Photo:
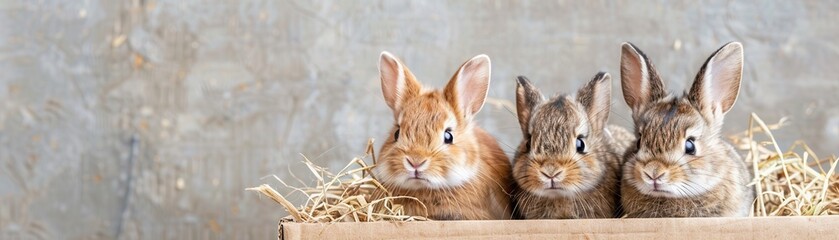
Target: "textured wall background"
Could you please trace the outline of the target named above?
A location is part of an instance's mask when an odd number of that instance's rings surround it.
[[[839,143],[839,106],[835,105],[839,82],[834,72],[839,62],[839,4],[835,1],[730,1],[451,1],[325,1],[248,1],[146,0],[24,1],[0,0],[0,209],[0,238],[80,239],[143,238],[269,238],[276,235],[276,220],[285,215],[276,204],[242,189],[274,180],[262,178],[274,174],[290,181],[289,172],[301,171],[299,152],[324,165],[336,168],[362,153],[367,137],[383,137],[393,120],[381,96],[376,67],[379,52],[387,49],[403,59],[425,85],[441,87],[463,61],[484,52],[493,59],[493,73],[490,97],[500,102],[514,100],[514,75],[525,74],[545,91],[572,92],[599,69],[613,73],[614,108],[612,123],[630,126],[629,115],[619,90],[619,43],[632,40],[654,60],[670,89],[685,90],[706,57],[726,41],[743,41],[746,51],[746,68],[740,100],[727,118],[727,133],[744,130],[749,112],[758,112],[768,123],[790,115],[793,125],[777,132],[787,144],[804,138],[821,154],[837,153]],[[477,118],[511,153],[521,136],[512,110],[489,104]]]

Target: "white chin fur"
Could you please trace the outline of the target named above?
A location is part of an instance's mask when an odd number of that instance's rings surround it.
[[[385,166],[381,165],[374,168],[374,172],[378,178],[380,180],[388,184],[404,189],[414,190],[433,189],[439,189],[460,186],[472,180],[477,174],[479,169],[478,166],[459,165],[451,168],[446,179],[440,176],[424,175],[422,179],[411,179],[409,174],[405,173],[401,173],[393,175]]]
[[[579,195],[576,190],[572,189],[542,189],[537,191],[531,192],[534,194],[540,197],[551,198],[555,198],[562,197],[569,198],[574,197]]]
[[[437,176],[424,176],[424,179],[412,179],[406,174],[402,174],[399,176],[397,176],[391,179],[391,184],[403,189],[415,190],[432,189],[437,189],[446,187],[445,179]]]
[[[644,182],[640,184],[634,184],[636,188],[640,193],[651,196],[658,197],[676,198],[687,197],[679,195],[681,194],[673,189],[672,185],[660,186],[657,192],[652,185],[645,184]]]
[[[550,182],[545,177],[539,177],[543,182],[543,189],[535,190],[530,192],[534,194],[541,197],[553,198],[560,197],[571,198],[575,197],[580,196],[581,193],[589,191],[595,188],[597,184],[595,181],[590,178],[586,179],[579,184],[575,185],[571,185],[570,187],[564,186],[558,189],[550,189]]]
[[[705,178],[701,178],[696,184],[690,185],[683,183],[672,183],[659,186],[659,191],[655,191],[655,188],[650,184],[645,183],[633,182],[633,185],[640,193],[651,196],[658,197],[679,198],[699,196],[706,193],[714,186],[719,183],[719,180],[715,181]]]

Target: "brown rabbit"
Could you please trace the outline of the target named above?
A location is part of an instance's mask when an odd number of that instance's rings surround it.
[[[733,106],[738,96],[743,68],[743,51],[741,43],[733,42],[723,46],[707,59],[697,75],[689,92],[681,96],[668,95],[656,70],[649,59],[634,45],[625,42],[622,46],[621,67],[622,88],[625,100],[631,108],[638,140],[636,145],[626,151],[621,190],[623,211],[630,217],[686,217],[745,216],[749,214],[754,197],[753,188],[746,186],[752,179],[745,163],[730,144],[726,143],[720,136],[724,116]]]
[[[517,98],[517,110],[520,124],[524,136],[514,159],[513,175],[519,188],[516,192],[517,212],[527,219],[572,218],[610,218],[616,215],[615,211],[619,205],[620,160],[626,146],[634,140],[627,130],[616,126],[607,126],[611,102],[611,79],[608,73],[600,72],[586,85],[579,90],[576,97],[561,95],[547,101],[543,99],[542,94],[524,77],[518,77]],[[625,139],[616,139],[612,136],[621,136]]]
[[[494,138],[476,125],[473,120],[484,104],[489,86],[491,66],[489,58],[485,55],[479,55],[464,63],[443,90],[424,89],[405,65],[388,52],[382,52],[379,65],[382,90],[387,105],[394,111],[395,126],[390,130],[390,136],[383,145],[373,174],[395,196],[410,196],[418,199],[427,206],[427,211],[416,201],[403,199],[398,201],[409,215],[426,216],[432,219],[445,220],[510,219],[512,209],[510,205],[511,173],[509,160]],[[377,196],[385,194],[380,192]]]

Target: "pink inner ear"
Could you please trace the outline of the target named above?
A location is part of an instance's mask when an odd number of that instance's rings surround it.
[[[647,86],[644,85],[647,81],[645,72],[647,68],[646,64],[642,58],[629,44],[625,44],[622,48],[621,61],[621,76],[622,88],[625,100],[629,104],[631,108],[636,108],[645,102],[645,95],[650,91],[645,91],[644,88],[649,87],[649,83],[646,83]]]
[[[577,100],[583,105],[593,128],[599,128],[603,127],[608,119],[611,103],[611,76],[607,73],[598,73],[589,83],[581,88],[578,92]]]
[[[610,76],[606,75],[604,82],[600,83],[595,87],[594,96],[592,107],[593,108],[589,111],[593,111],[597,121],[601,121],[605,124],[608,119],[611,103],[611,80]]]
[[[723,113],[728,112],[734,104],[739,93],[739,89],[742,75],[743,62],[741,49],[738,44],[737,46],[727,46],[716,55],[708,66],[710,71],[706,73],[705,79],[710,85],[708,89],[709,93],[706,95],[713,104],[720,106]]]
[[[738,73],[730,66],[721,66],[718,68],[713,68],[711,74],[714,80],[711,84],[711,92],[712,98],[716,101],[723,107],[723,111],[727,111],[726,106],[732,105],[736,97],[736,88],[734,87],[735,77]]]
[[[486,98],[488,88],[490,80],[490,63],[489,58],[484,55],[481,55],[469,61],[462,67],[458,76],[457,83],[458,100],[461,107],[467,115],[475,115],[482,107]]]
[[[382,92],[386,102],[392,110],[397,111],[399,104],[400,91],[404,90],[404,79],[404,73],[400,64],[393,56],[388,53],[382,53],[380,60],[379,66],[382,89]]]

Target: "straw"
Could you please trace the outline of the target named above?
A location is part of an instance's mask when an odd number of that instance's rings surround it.
[[[312,223],[353,222],[391,221],[407,222],[412,221],[424,221],[429,219],[419,216],[413,216],[405,214],[401,205],[397,204],[395,200],[405,199],[419,202],[416,198],[408,196],[394,196],[376,179],[370,174],[373,166],[365,163],[364,159],[370,157],[375,161],[375,156],[372,138],[368,142],[365,155],[351,160],[346,166],[336,173],[331,172],[324,168],[316,165],[303,155],[303,163],[317,180],[314,187],[297,187],[289,185],[276,176],[273,177],[285,187],[292,190],[290,194],[302,194],[308,200],[302,205],[297,207],[288,200],[286,196],[278,193],[274,188],[267,184],[245,189],[258,192],[280,204],[290,215],[282,220],[288,221]],[[371,199],[375,191],[385,192],[384,197]],[[426,206],[420,202],[421,206]]]
[[[784,152],[771,131],[778,129],[785,125],[787,119],[783,118],[776,124],[768,125],[753,112],[750,118],[749,127],[746,131],[732,136],[731,139],[737,149],[747,151],[745,159],[752,167],[754,178],[751,185],[755,187],[756,199],[753,205],[752,216],[806,216],[833,215],[839,213],[839,176],[835,175],[836,166],[839,162],[839,158],[834,156],[820,160],[808,145],[802,141],[797,141]],[[830,168],[826,171],[821,165],[829,162]]]

